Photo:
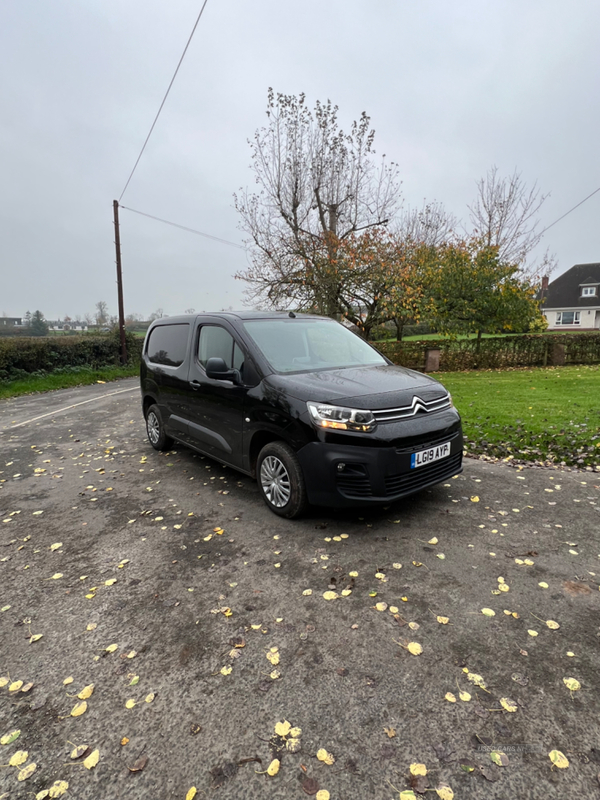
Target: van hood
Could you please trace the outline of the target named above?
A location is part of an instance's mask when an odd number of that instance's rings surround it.
[[[268,383],[277,389],[302,401],[310,401],[352,406],[356,408],[374,410],[404,405],[410,403],[416,392],[424,401],[447,396],[447,391],[439,382],[430,377],[406,368],[394,365],[369,366],[299,373],[290,375],[272,374],[267,377]]]

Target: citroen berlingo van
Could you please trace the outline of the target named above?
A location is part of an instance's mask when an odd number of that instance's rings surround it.
[[[329,318],[287,312],[220,312],[158,319],[152,323],[145,338],[141,368],[142,405],[150,444],[157,450],[170,449],[174,440],[256,479],[264,502],[275,514],[292,519],[300,515],[309,504],[333,507],[387,504],[461,473],[463,444],[461,420],[446,389],[432,377],[395,365],[347,327]]]

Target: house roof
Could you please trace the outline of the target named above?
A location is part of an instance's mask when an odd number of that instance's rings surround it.
[[[600,286],[598,287],[596,297],[581,297],[581,285],[600,284],[600,263],[575,265],[550,283],[545,293],[544,309],[576,308],[595,307],[600,306]]]

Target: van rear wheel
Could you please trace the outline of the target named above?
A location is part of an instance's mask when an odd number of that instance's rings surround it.
[[[148,438],[153,448],[159,451],[169,450],[173,445],[173,439],[166,435],[161,415],[157,405],[151,405],[148,409],[146,416],[146,429]]]
[[[267,507],[277,515],[290,519],[300,516],[305,510],[308,504],[305,483],[301,467],[296,455],[290,446],[280,440],[266,444],[260,453],[257,462],[257,478],[259,490]]]

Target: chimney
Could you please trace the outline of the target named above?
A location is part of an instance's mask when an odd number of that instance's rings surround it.
[[[542,282],[541,287],[542,291],[544,291],[548,289],[549,281],[549,276],[547,275],[542,277]]]

